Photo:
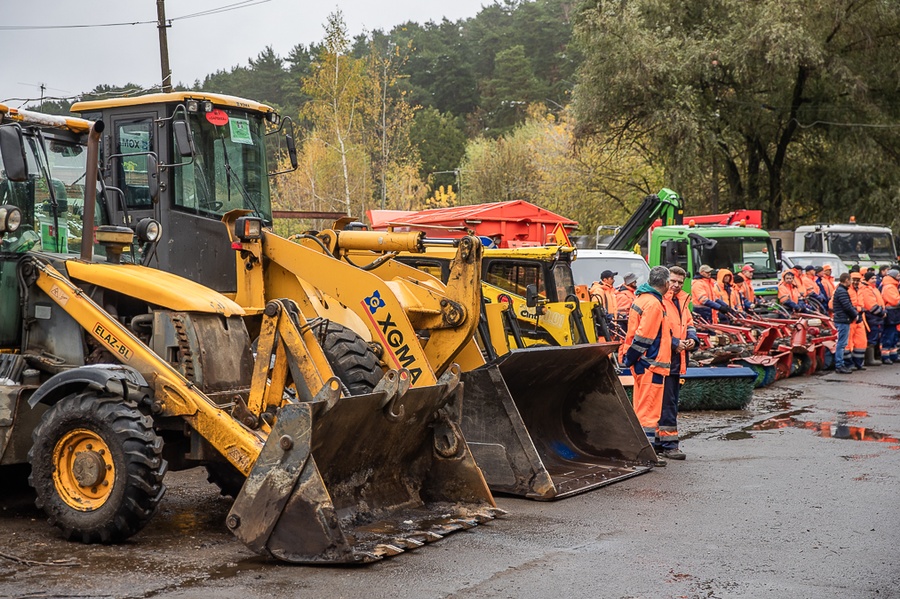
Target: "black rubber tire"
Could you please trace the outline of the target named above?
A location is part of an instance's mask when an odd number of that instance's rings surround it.
[[[225,497],[236,498],[246,481],[246,477],[229,462],[221,461],[223,462],[211,462],[205,465],[208,474],[207,478],[208,482],[217,486],[220,490],[220,494]]]
[[[323,350],[336,375],[344,384],[352,395],[358,395],[370,393],[385,375],[375,353],[363,339],[352,330],[337,323],[328,320],[324,337]]]
[[[371,393],[384,375],[375,352],[365,341],[352,330],[334,322],[327,321],[324,337],[323,350],[336,376],[340,379],[351,395],[359,395]],[[236,498],[246,480],[244,476],[229,463],[223,461],[206,464],[207,480],[218,487],[222,496]]]
[[[99,396],[91,391],[67,396],[48,410],[33,433],[33,445],[28,455],[32,470],[28,481],[37,493],[36,505],[46,513],[49,523],[61,529],[66,539],[86,543],[115,543],[123,541],[141,530],[152,518],[165,491],[163,479],[168,464],[162,457],[163,440],[153,431],[151,418],[138,411],[136,404],[116,396]],[[115,472],[113,487],[104,503],[95,509],[84,511],[73,508],[61,497],[54,481],[54,448],[67,434],[78,429],[85,429],[95,434],[107,445]]]

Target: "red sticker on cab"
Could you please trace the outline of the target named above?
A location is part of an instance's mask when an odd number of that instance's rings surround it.
[[[226,112],[220,109],[215,109],[211,111],[206,113],[206,119],[212,124],[216,126],[221,126],[227,124],[229,120],[229,118]]]

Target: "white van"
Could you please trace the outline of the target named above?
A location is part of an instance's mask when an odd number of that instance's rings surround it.
[[[629,273],[634,273],[637,277],[638,285],[647,282],[649,276],[650,268],[642,256],[629,251],[611,250],[600,250],[578,249],[574,260],[571,265],[575,285],[589,285],[599,281],[601,272],[605,270],[609,270],[619,273],[615,276],[614,285],[617,288],[622,285],[624,276]]]

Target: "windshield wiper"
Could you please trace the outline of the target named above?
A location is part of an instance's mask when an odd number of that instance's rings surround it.
[[[220,138],[223,148],[223,157],[227,178],[226,180],[228,192],[228,200],[230,205],[231,183],[232,177],[245,201],[252,207],[255,214],[264,219],[265,217],[243,185],[239,177],[232,168],[228,157],[228,153],[223,132]]]

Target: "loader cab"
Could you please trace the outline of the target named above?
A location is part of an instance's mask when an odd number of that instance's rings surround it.
[[[148,265],[189,278],[221,292],[236,292],[235,256],[221,218],[227,211],[245,208],[271,225],[272,219],[269,179],[274,153],[266,147],[266,134],[279,120],[273,108],[247,100],[216,94],[178,92],[130,98],[75,103],[72,110],[88,118],[103,119],[107,124],[102,147],[105,153],[103,175],[105,182],[121,191],[122,200],[111,207],[113,223],[133,227],[145,217],[152,217],[161,222],[165,238]],[[290,156],[296,161],[292,136],[285,136]],[[154,171],[158,173],[158,182],[148,184],[148,178]]]
[[[92,124],[85,120],[42,114],[22,109],[11,109],[0,105],[0,206],[14,207],[20,213],[17,228],[4,230],[0,241],[0,348],[7,350],[21,350],[23,317],[17,264],[26,252],[39,252],[57,258],[70,258],[79,253],[83,234],[92,235],[94,228],[109,222],[102,194],[98,198],[93,223],[83,222],[87,181],[87,135]],[[104,248],[94,245],[95,252],[102,257]]]
[[[25,110],[10,110],[0,105],[0,204],[16,205],[22,212],[22,226],[3,240],[2,251],[11,254],[35,251],[66,255],[78,253],[85,225],[83,218],[87,165],[86,136],[91,124],[85,120],[41,115]],[[93,226],[109,223],[104,197],[98,195],[98,205]]]

